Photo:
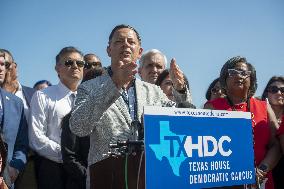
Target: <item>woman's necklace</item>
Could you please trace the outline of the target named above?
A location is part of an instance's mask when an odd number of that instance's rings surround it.
[[[230,106],[231,107],[233,111],[237,111],[235,107],[236,106],[228,96],[226,96],[227,101]],[[247,100],[243,100],[243,102],[246,102],[247,106],[247,112],[251,111],[250,110],[250,101],[248,98]],[[243,108],[245,106],[241,105],[240,104],[240,108]]]
[[[250,112],[251,113],[251,117],[253,124],[252,126],[254,127],[256,124],[255,120],[254,119],[255,116],[253,112],[250,111],[250,98],[246,99],[248,100],[243,100],[246,101],[246,106],[247,104],[246,111],[246,112]],[[235,106],[229,97],[227,96],[226,98],[228,103],[232,109],[232,111],[238,111],[235,107]],[[245,106],[240,106],[240,108],[242,108]]]
[[[282,122],[282,117],[284,116],[283,105],[280,109],[278,106],[275,106],[271,105],[272,108],[275,113],[276,118],[279,125],[280,126]]]
[[[280,126],[282,122],[282,118],[278,118],[277,121]]]

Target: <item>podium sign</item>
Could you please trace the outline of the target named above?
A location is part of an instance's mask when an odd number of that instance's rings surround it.
[[[255,183],[253,140],[251,114],[247,112],[226,111],[197,109],[173,108],[151,107],[147,105],[144,109],[144,123],[146,166],[146,189],[170,189],[177,188],[179,189],[204,188],[239,185]]]

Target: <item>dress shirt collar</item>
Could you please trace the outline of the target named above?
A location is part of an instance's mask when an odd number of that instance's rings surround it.
[[[73,94],[76,96],[77,92],[77,91],[74,92],[72,91],[60,81],[58,84],[59,90],[61,91],[58,91],[62,94],[66,94],[64,95],[69,96]]]
[[[21,91],[22,91],[22,86],[18,81],[18,88],[16,92]]]

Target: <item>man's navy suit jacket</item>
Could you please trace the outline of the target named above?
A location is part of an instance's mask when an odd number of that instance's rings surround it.
[[[1,131],[3,134],[4,141],[8,146],[8,152],[7,163],[9,163],[11,167],[13,167],[21,171],[23,170],[25,165],[27,161],[28,143],[28,130],[27,121],[24,114],[24,106],[22,100],[16,96],[0,88],[1,98],[3,110],[2,125]]]

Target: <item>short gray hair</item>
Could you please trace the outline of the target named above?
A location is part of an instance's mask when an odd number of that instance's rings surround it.
[[[164,59],[164,65],[166,69],[167,65],[167,59],[165,55],[160,51],[156,49],[152,49],[147,51],[141,56],[139,63],[139,67],[142,68],[145,60],[147,56],[148,57],[151,55],[160,54]]]

